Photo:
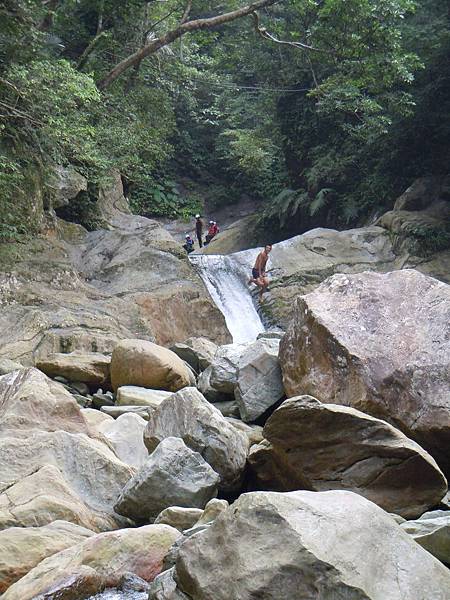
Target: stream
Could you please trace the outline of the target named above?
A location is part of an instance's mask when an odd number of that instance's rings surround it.
[[[246,268],[231,255],[202,255],[191,254],[189,258],[204,282],[213,300],[224,316],[234,343],[242,343],[255,340],[259,333],[263,332],[265,328],[256,309],[251,292],[254,287],[247,284],[250,273],[250,267]]]
[[[252,294],[252,287],[247,284],[250,271],[246,264],[241,264],[231,255],[201,255],[191,254],[189,259],[205,284],[213,300],[224,316],[234,343],[243,343],[255,340],[259,333],[266,331],[254,304]],[[148,592],[122,591],[111,588],[92,597],[88,600],[147,600]]]

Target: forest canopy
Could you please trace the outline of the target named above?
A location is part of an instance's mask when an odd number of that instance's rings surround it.
[[[380,212],[416,177],[449,172],[450,110],[450,1],[442,0],[260,0],[249,4],[239,0],[153,0],[4,0],[0,4],[0,184],[1,208],[0,237],[7,240],[32,229],[32,220],[24,218],[24,211],[31,211],[29,191],[38,178],[46,204],[51,193],[51,172],[55,165],[73,166],[90,180],[90,196],[114,168],[120,172],[133,209],[141,214],[174,217],[198,210],[204,193],[219,206],[232,203],[245,194],[259,201],[261,224],[295,233],[313,224],[349,226]],[[95,213],[80,205],[78,219],[87,227],[95,227]]]

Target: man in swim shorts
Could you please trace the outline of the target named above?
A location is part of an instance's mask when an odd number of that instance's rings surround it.
[[[263,293],[267,290],[269,283],[266,274],[266,267],[269,255],[272,249],[272,245],[268,243],[264,248],[258,255],[255,262],[254,266],[252,270],[252,276],[248,283],[254,283],[260,288],[259,297],[260,302],[264,301],[263,300]]]

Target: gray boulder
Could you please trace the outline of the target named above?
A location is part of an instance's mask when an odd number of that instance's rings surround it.
[[[211,402],[229,399],[227,396],[233,396],[237,383],[238,367],[240,359],[247,347],[247,344],[229,344],[220,347],[215,354],[213,362],[200,376],[198,382],[198,388]]]
[[[375,418],[349,407],[322,403],[309,396],[299,396],[285,401],[269,418],[262,432],[268,442],[252,448],[249,461],[257,475],[260,484],[267,489],[282,491],[305,489],[320,491],[343,489],[353,491],[371,500],[389,512],[396,513],[406,518],[415,518],[438,503],[447,491],[447,481],[432,457],[417,444],[386,422]]]
[[[143,435],[146,425],[146,420],[136,414],[130,413],[126,413],[113,420],[104,421],[98,425],[98,429],[106,438],[110,443],[119,459],[125,463],[137,469],[143,466],[148,457],[148,452],[143,441]]]
[[[161,442],[138,473],[128,482],[119,497],[115,506],[117,512],[136,521],[146,521],[155,519],[162,510],[171,506],[203,508],[210,499],[216,495],[219,476],[203,459],[200,454],[188,448],[180,438],[168,437]]]
[[[443,565],[406,535],[388,514],[371,502],[352,492],[336,491],[319,493],[306,491],[289,493],[261,492],[244,494],[228,509],[219,516],[207,530],[186,540],[180,547],[175,569],[177,588],[192,600],[245,600],[262,599],[291,600],[295,599],[348,600],[447,600],[450,587],[450,573]]]
[[[205,338],[200,338],[192,337],[187,339],[184,343],[177,343],[171,346],[170,349],[186,362],[198,373],[204,370],[211,365],[218,348],[218,346],[213,342]]]
[[[368,272],[353,275],[335,275],[324,282],[313,292],[297,299],[292,321],[280,345],[280,359],[285,390],[288,397],[309,393],[324,402],[351,406],[392,423],[430,452],[445,473],[450,473],[450,456],[447,450],[450,443],[450,347],[449,325],[450,286],[413,270],[404,270],[383,274]]]
[[[218,410],[206,400],[196,388],[185,388],[165,400],[149,417],[148,424],[144,433],[144,441],[150,453],[167,437],[180,437],[193,450],[200,453],[204,458],[220,476],[220,489],[227,491],[232,491],[239,488],[245,467],[248,443],[246,436],[230,425]]]
[[[284,391],[278,357],[280,340],[263,338],[247,347],[239,359],[236,385],[234,393],[239,406],[241,418],[246,422],[254,421],[284,396]]]
[[[401,524],[402,529],[412,536],[415,541],[439,560],[446,564],[450,565],[450,511],[436,511],[424,514],[420,519],[413,521],[407,521]]]

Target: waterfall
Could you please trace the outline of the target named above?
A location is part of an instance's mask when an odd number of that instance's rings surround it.
[[[228,329],[235,343],[241,343],[255,340],[258,334],[266,330],[254,305],[250,287],[247,284],[250,273],[252,262],[248,262],[250,266],[244,265],[231,255],[202,255],[191,254],[190,259],[204,282],[211,296],[219,309],[224,315]]]

